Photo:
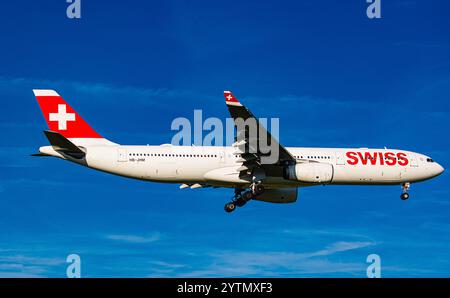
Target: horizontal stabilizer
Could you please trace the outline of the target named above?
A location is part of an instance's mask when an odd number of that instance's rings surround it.
[[[69,140],[59,133],[57,132],[46,130],[44,133],[48,139],[51,145],[55,151],[65,154],[74,158],[80,159],[84,157],[85,155],[85,151],[84,151],[79,147],[74,144]]]
[[[36,154],[31,154],[31,156],[36,157],[47,157],[51,156],[51,155],[43,153],[34,153]]]

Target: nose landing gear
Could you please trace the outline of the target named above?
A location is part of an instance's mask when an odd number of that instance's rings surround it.
[[[238,207],[242,207],[249,201],[255,197],[262,194],[265,190],[263,185],[259,183],[252,183],[254,184],[250,185],[250,190],[248,190],[243,193],[243,189],[240,189],[236,188],[235,191],[234,199],[230,202],[225,205],[224,210],[229,213],[230,213],[236,209],[236,205]]]
[[[402,200],[406,200],[409,199],[409,195],[408,191],[410,187],[410,183],[408,182],[406,182],[402,184],[402,195],[401,193],[400,197]]]

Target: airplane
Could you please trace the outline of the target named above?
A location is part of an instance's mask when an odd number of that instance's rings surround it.
[[[231,146],[177,146],[169,144],[154,146],[138,146],[120,145],[103,137],[92,128],[56,91],[39,89],[33,91],[49,128],[43,132],[51,145],[38,148],[40,152],[32,156],[48,156],[55,157],[97,170],[117,175],[146,181],[181,184],[180,189],[188,188],[221,187],[234,189],[233,199],[224,206],[225,212],[231,212],[252,200],[256,200],[273,203],[295,203],[298,196],[298,188],[321,185],[401,185],[401,199],[406,201],[409,197],[408,191],[412,183],[428,180],[443,173],[444,168],[430,157],[422,154],[404,150],[356,148],[320,148],[284,147],[266,130],[249,110],[229,91],[224,91],[225,101],[236,128],[239,139]],[[265,132],[268,142],[279,150],[274,163],[265,163],[260,161],[268,154],[257,147],[250,147],[252,137],[249,133],[248,128],[236,125],[238,119],[254,119],[260,132],[255,138],[260,138]]]

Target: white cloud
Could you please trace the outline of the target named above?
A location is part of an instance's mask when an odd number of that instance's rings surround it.
[[[284,252],[223,252],[215,255],[216,259],[223,261],[225,263],[231,260],[236,259],[248,265],[255,266],[270,266],[274,265],[279,266],[289,266],[300,261],[311,258],[329,256],[337,253],[371,246],[376,244],[372,242],[345,242],[336,242],[323,249],[311,252],[302,253]]]
[[[27,272],[6,271],[0,271],[0,278],[44,278],[45,276],[43,275]]]
[[[173,269],[186,267],[186,265],[182,264],[174,263],[170,263],[162,261],[150,261],[149,264],[159,267],[165,268],[168,269]]]
[[[59,265],[65,263],[65,259],[63,258],[58,258],[36,257],[31,257],[23,255],[13,255],[11,256],[0,256],[0,263],[5,264],[5,263],[9,263],[33,265],[50,265],[48,266]]]
[[[145,235],[141,235],[121,234],[110,234],[105,236],[106,239],[123,242],[130,243],[150,243],[159,241],[161,238],[161,236],[159,232],[153,232],[153,233]]]
[[[57,267],[65,263],[65,259],[61,258],[33,257],[22,255],[10,255],[8,256],[0,256],[0,278],[35,277],[43,277],[48,275],[48,271],[52,268]]]
[[[348,242],[342,241],[340,242],[336,242],[332,244],[324,249],[308,254],[306,254],[307,257],[322,256],[326,256],[341,252],[362,248],[370,246],[375,245],[375,243],[367,241],[363,242]]]
[[[236,259],[236,263],[231,266],[221,263],[215,263],[204,269],[197,270],[190,272],[177,274],[180,277],[229,277],[256,276],[269,277],[292,276],[310,276],[314,274],[319,274],[323,276],[327,274],[343,273],[347,276],[357,275],[360,276],[365,273],[366,267],[367,265],[363,262],[335,262],[325,259],[306,259],[299,262],[291,261],[289,265],[283,264],[268,267],[264,262],[259,265],[249,265],[245,263],[241,263],[239,259]]]
[[[367,265],[365,262],[366,256],[362,255],[359,261],[357,260],[351,262],[333,261],[328,258],[336,254],[368,247],[376,245],[376,242],[364,241],[357,241],[351,242],[343,241],[339,241],[316,251],[301,253],[283,251],[279,252],[258,252],[236,251],[223,251],[210,254],[211,262],[202,268],[189,272],[178,272],[177,275],[184,277],[216,277],[223,276],[227,277],[240,276],[295,276],[313,274],[317,274],[346,273],[347,275],[358,274],[364,274]]]
[[[31,89],[53,89],[60,93],[61,96],[75,97],[79,94],[85,95],[82,98],[90,98],[95,95],[95,101],[105,101],[109,102],[112,98],[122,98],[128,102],[133,101],[139,101],[140,104],[153,105],[159,102],[158,98],[174,98],[178,97],[183,98],[196,96],[188,91],[163,88],[144,88],[132,86],[119,86],[110,84],[62,80],[52,80],[29,78],[22,78],[0,77],[0,90],[4,89],[5,91],[29,89],[31,97]],[[62,90],[71,94],[68,95],[62,94]]]
[[[322,236],[327,237],[333,236],[341,238],[345,238],[364,239],[365,241],[369,241],[374,242],[365,232],[364,230],[360,231],[354,229],[350,230],[346,229],[319,229],[297,228],[291,228],[287,229],[284,229],[279,232],[293,236],[312,237]]]

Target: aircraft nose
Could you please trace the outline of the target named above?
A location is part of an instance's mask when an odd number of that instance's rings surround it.
[[[436,176],[442,174],[444,171],[445,170],[440,164],[436,163]]]
[[[429,169],[429,172],[431,177],[435,177],[443,173],[444,172],[444,168],[438,163],[434,162]]]

